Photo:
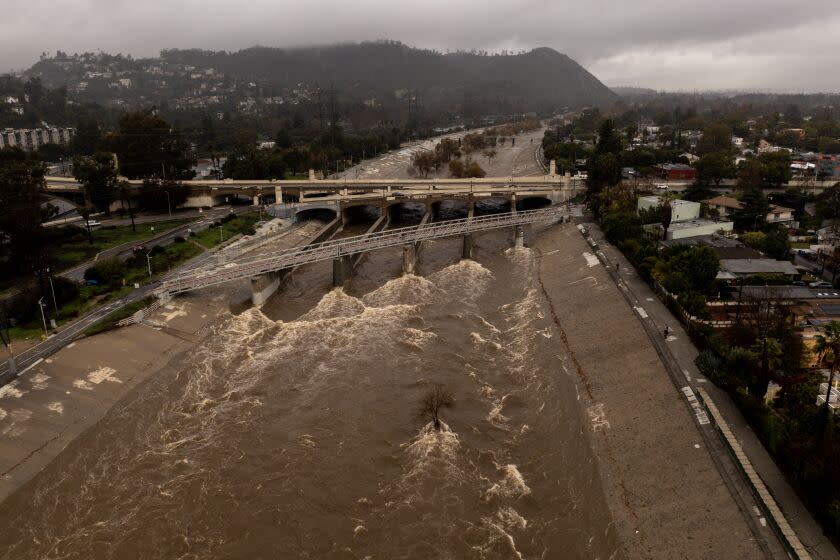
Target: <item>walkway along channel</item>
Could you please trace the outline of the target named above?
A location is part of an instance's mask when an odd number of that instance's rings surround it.
[[[802,503],[777,466],[727,394],[701,376],[693,362],[698,352],[679,322],[645,282],[635,272],[632,266],[620,252],[606,241],[597,225],[587,223],[579,229],[619,288],[648,334],[675,386],[684,397],[685,405],[693,411],[706,444],[723,478],[770,558],[806,558],[839,560],[840,555]],[[750,471],[760,478],[765,488],[758,488],[749,475]],[[742,462],[733,448],[731,439],[735,440],[737,450],[748,462]],[[671,334],[666,340],[663,336],[663,329],[667,324]]]
[[[199,289],[237,280],[253,278],[285,269],[325,260],[340,262],[353,255],[383,248],[416,244],[428,240],[508,227],[519,227],[529,224],[559,220],[570,214],[566,206],[555,206],[546,209],[493,215],[446,221],[421,227],[408,227],[371,233],[353,237],[323,242],[303,247],[278,251],[269,251],[257,256],[247,257],[240,260],[216,263],[211,267],[195,269],[175,275],[163,282],[157,292],[160,297]]]

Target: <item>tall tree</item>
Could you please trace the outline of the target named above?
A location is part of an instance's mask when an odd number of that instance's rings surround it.
[[[587,203],[596,215],[601,215],[601,194],[605,187],[618,184],[621,179],[621,166],[620,155],[623,149],[621,135],[616,131],[613,119],[605,119],[600,125],[598,138],[594,152],[587,162],[588,173],[587,182]]]
[[[822,361],[830,363],[830,372],[828,382],[828,386],[825,399],[825,410],[827,415],[830,396],[836,370],[840,356],[840,322],[836,321],[832,321],[824,327],[824,333],[817,336],[817,342],[815,348],[820,356]]]
[[[23,272],[37,267],[43,255],[43,232],[41,223],[45,213],[42,207],[40,190],[43,185],[44,169],[43,164],[34,157],[17,148],[0,148],[0,262],[7,262],[13,266],[0,265],[0,271],[15,269]]]
[[[766,195],[759,189],[754,189],[745,193],[741,199],[742,207],[734,213],[733,218],[737,228],[743,230],[757,230],[761,228],[765,222],[770,207]]]
[[[87,200],[100,211],[109,212],[111,202],[113,202],[117,194],[117,171],[113,156],[109,153],[99,152],[93,156],[85,157],[78,157],[74,159],[74,176],[84,189]]]
[[[75,155],[89,156],[93,155],[99,150],[101,141],[101,132],[98,123],[95,118],[87,117],[79,120],[77,124],[76,132],[72,141],[72,150]]]
[[[191,179],[195,175],[191,168],[195,163],[195,158],[187,144],[169,123],[152,112],[142,111],[123,114],[119,121],[119,131],[111,137],[111,143],[118,156],[120,169],[123,175],[129,178],[158,178],[170,180]]]
[[[714,123],[706,127],[700,140],[697,147],[698,152],[702,155],[718,152],[731,153],[732,149],[732,132],[730,127],[724,123]]]
[[[698,183],[702,185],[707,185],[713,182],[716,185],[720,185],[721,181],[735,176],[735,166],[731,155],[726,152],[712,152],[703,155],[697,164],[698,176]]]

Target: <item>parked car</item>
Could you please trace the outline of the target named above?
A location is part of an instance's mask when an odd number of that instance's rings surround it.
[[[663,190],[668,190],[668,186],[667,184],[663,184],[659,183],[661,184],[656,184],[654,185],[656,189]]]
[[[809,287],[814,288],[833,288],[833,285],[831,283],[824,281],[818,281],[814,282],[810,282]]]
[[[142,245],[137,245],[133,247],[132,248],[132,252],[136,254],[136,253],[145,252],[146,250],[146,246]]]
[[[101,226],[101,223],[95,220],[88,220],[85,224],[89,227]]]

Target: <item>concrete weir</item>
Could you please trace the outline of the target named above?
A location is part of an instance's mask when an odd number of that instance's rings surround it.
[[[271,295],[275,293],[285,278],[296,270],[296,267],[291,269],[283,269],[275,272],[271,272],[251,278],[252,303],[256,306],[260,306],[264,304]],[[341,226],[341,217],[335,219],[323,227],[303,245],[307,245],[327,240],[335,234]]]
[[[417,260],[419,257],[422,246],[422,241],[421,241],[403,246],[403,264],[402,271],[404,275],[415,274]],[[417,229],[421,229],[431,221],[432,215],[431,209],[424,214],[424,215]]]

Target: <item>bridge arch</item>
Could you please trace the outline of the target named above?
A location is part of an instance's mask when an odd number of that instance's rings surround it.
[[[433,220],[448,220],[466,218],[469,213],[469,203],[467,200],[454,198],[452,199],[445,199],[439,200],[433,203],[431,208]]]
[[[395,202],[389,205],[388,210],[391,222],[398,224],[406,224],[419,223],[428,210],[428,206],[425,201],[405,201]]]
[[[517,210],[522,211],[541,209],[552,205],[552,201],[548,197],[542,196],[527,196],[518,199],[516,204]]]
[[[299,209],[295,215],[295,220],[299,222],[302,221],[317,220],[330,222],[337,217],[337,213],[334,208],[330,207],[316,206],[318,207],[311,207]]]
[[[344,222],[348,224],[369,223],[374,222],[383,215],[383,210],[379,205],[369,204],[355,204],[347,206],[342,210],[343,214]]]
[[[475,215],[477,216],[510,212],[511,210],[511,202],[509,198],[505,197],[499,197],[495,196],[478,199],[475,203]]]

